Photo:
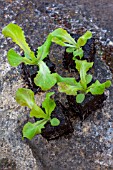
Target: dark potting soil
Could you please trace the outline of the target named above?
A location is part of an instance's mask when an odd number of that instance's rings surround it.
[[[96,50],[95,49],[95,42],[94,38],[90,38],[92,39],[89,39],[85,45],[85,46],[82,47],[83,51],[84,51],[84,55],[82,59],[83,60],[87,60],[89,62],[94,62],[95,54]],[[73,58],[73,53],[67,53],[66,50],[67,49],[65,49],[63,61],[64,68],[68,70],[75,69],[73,70],[77,70],[75,68],[75,61],[71,58]],[[75,40],[76,42],[78,39],[81,35],[79,34],[71,34],[71,35]],[[80,58],[78,57],[77,57],[78,59]]]
[[[93,95],[89,93],[89,94],[86,95],[85,100],[81,103],[80,104],[76,103],[76,99],[75,96],[67,96],[68,104],[69,104],[69,108],[71,112],[70,113],[70,117],[74,117],[73,118],[77,116],[79,116],[81,120],[83,120],[88,117],[88,115],[92,113],[103,106],[103,102],[106,98],[105,94],[99,95]]]
[[[23,62],[21,65],[22,72],[22,76],[25,81],[26,85],[28,85],[28,88],[34,91],[34,93],[41,91],[42,91],[40,87],[36,86],[34,82],[34,78],[35,78],[39,69],[38,70],[38,66],[34,65],[25,65]],[[52,74],[53,73],[55,72],[55,64],[51,62],[52,61],[48,58],[50,57],[48,57],[43,60],[49,68]]]
[[[113,46],[104,46],[103,48],[102,46],[103,54],[103,59],[109,67],[112,73],[113,73]]]
[[[61,121],[60,122],[59,126],[51,126],[50,122],[49,122],[45,125],[45,129],[42,129],[42,131],[41,135],[48,140],[56,139],[64,135],[67,135],[73,132],[74,130],[70,121],[67,116],[66,109],[59,101],[56,101],[56,106],[55,110],[52,113],[51,118],[57,118]],[[36,118],[35,120],[37,120]]]

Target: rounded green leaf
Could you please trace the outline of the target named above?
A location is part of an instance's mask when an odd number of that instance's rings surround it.
[[[83,94],[78,94],[76,97],[76,102],[78,103],[82,103],[84,101],[85,97],[85,95]]]
[[[109,80],[108,79],[105,83],[105,87],[107,88],[111,86],[111,81]]]
[[[57,118],[52,118],[50,121],[51,125],[53,126],[57,126],[61,123],[60,122]]]

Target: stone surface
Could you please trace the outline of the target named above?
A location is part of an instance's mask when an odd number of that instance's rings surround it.
[[[104,103],[104,107],[88,117],[83,123],[79,119],[73,120],[74,131],[73,135],[68,138],[62,137],[57,140],[47,142],[41,135],[35,137],[32,141],[22,140],[22,136],[21,132],[23,124],[29,119],[28,114],[29,110],[23,107],[21,107],[15,102],[14,98],[17,88],[24,86],[24,82],[21,76],[21,71],[20,67],[16,68],[12,68],[8,63],[6,57],[8,49],[14,47],[19,53],[19,48],[8,39],[6,40],[1,33],[0,36],[0,100],[0,152],[0,170],[48,170],[65,170],[113,170],[113,94],[113,85],[106,91],[107,99]],[[79,32],[83,32],[88,29],[92,31],[97,43],[96,44],[97,53],[96,64],[98,64],[98,68],[95,76],[102,81],[113,78],[108,66],[101,60],[100,42],[104,45],[113,40],[113,28],[111,23],[113,18],[113,2],[110,0],[107,1],[103,0],[94,1],[90,0],[63,0],[65,1],[57,0],[47,0],[49,1],[37,0],[30,1],[22,0],[1,0],[1,7],[0,11],[1,19],[0,26],[2,28],[10,22],[17,23],[24,29],[27,41],[33,50],[43,43],[48,33],[58,27],[62,27],[73,33]],[[58,60],[60,64],[64,51],[64,49],[58,46],[53,45],[51,51],[50,56],[53,62],[57,63]],[[37,104],[40,104],[45,94],[41,93],[36,95]],[[55,69],[60,73],[64,75],[69,74],[61,67]]]

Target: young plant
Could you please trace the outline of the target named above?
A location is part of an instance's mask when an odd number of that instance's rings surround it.
[[[105,89],[106,88],[107,88],[111,85],[111,81],[107,80],[106,82],[102,83],[100,83],[97,79],[94,84],[93,82],[91,85],[87,85],[90,83],[91,83],[92,79],[92,75],[91,74],[87,74],[87,71],[93,66],[93,62],[88,62],[85,60],[78,60],[76,59],[75,61],[76,65],[76,69],[77,69],[80,75],[80,80],[78,83],[76,80],[72,82],[68,83],[64,82],[58,82],[58,89],[59,91],[67,94],[68,95],[72,95],[76,96],[76,102],[78,103],[82,103],[84,101],[85,97],[85,96],[87,93],[91,93],[93,95],[100,95],[104,93]]]
[[[42,109],[43,107],[45,111],[44,111],[38,106],[37,105],[35,101],[34,94],[32,90],[24,88],[19,88],[16,93],[16,97],[15,98],[17,102],[18,103],[22,106],[26,106],[31,109],[30,113],[30,117],[40,118],[39,119],[37,122],[33,123],[29,122],[24,125],[23,130],[23,137],[25,137],[31,140],[34,136],[41,133],[43,128],[46,128],[44,127],[47,122],[50,122],[51,126],[57,126],[61,123],[60,122],[57,118],[51,118],[51,115],[54,110],[56,106],[55,102],[51,97],[54,93],[55,92],[50,92],[46,94],[46,97],[42,103]]]
[[[7,55],[10,65],[15,67],[22,63],[30,65],[37,65],[39,69],[38,73],[35,79],[34,80],[35,84],[40,87],[45,91],[50,89],[56,83],[56,79],[54,77],[51,73],[48,67],[42,60],[48,56],[51,44],[52,35],[50,33],[48,36],[46,40],[42,46],[38,47],[37,52],[37,53],[36,57],[33,51],[32,52],[29,46],[26,41],[22,28],[15,24],[11,23],[4,27],[2,31],[2,32],[5,37],[10,37],[14,43],[15,42],[24,52],[24,55],[26,56],[23,57],[16,53],[17,52],[13,49],[11,49],[9,50]]]
[[[67,31],[61,28],[59,28],[57,29],[51,33],[51,34],[53,38],[52,37],[52,42],[54,42],[59,45],[66,47],[67,47],[66,50],[66,52],[71,53],[73,53],[73,60],[75,60],[78,55],[80,58],[80,60],[83,56],[83,52],[82,47],[83,46],[88,42],[86,41],[92,37],[92,33],[89,31],[88,31],[77,40],[77,42],[72,38],[70,34],[67,33]]]

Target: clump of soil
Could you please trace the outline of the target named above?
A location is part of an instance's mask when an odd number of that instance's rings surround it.
[[[76,103],[76,99],[75,96],[67,96],[68,104],[69,104],[69,108],[71,111],[71,112],[70,116],[73,117],[79,116],[81,120],[83,120],[88,117],[88,115],[92,113],[103,106],[103,102],[106,98],[106,96],[104,94],[100,95],[93,95],[89,93],[88,93],[85,98],[85,100],[81,103],[77,104],[79,103]]]

